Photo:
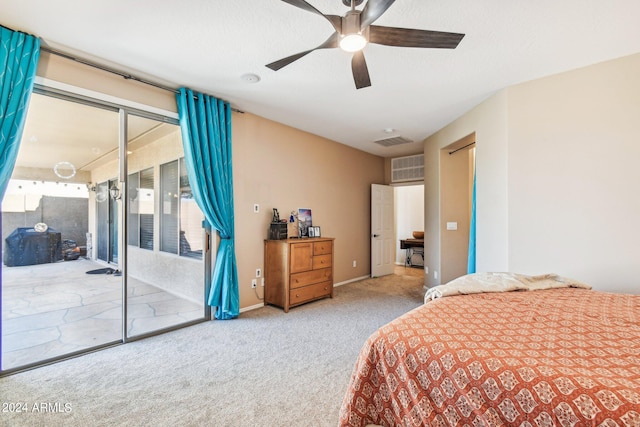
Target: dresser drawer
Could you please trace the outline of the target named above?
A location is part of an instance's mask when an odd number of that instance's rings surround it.
[[[331,267],[332,263],[332,254],[327,254],[329,255],[325,255],[313,256],[312,265],[313,270],[321,269]]]
[[[290,288],[293,289],[312,284],[331,280],[332,272],[332,268],[324,268],[326,269],[313,270],[306,272],[301,273],[291,274],[290,279]]]
[[[326,282],[324,282],[300,288],[290,290],[290,305],[293,305],[319,298],[331,296],[332,284],[331,280]]]
[[[313,255],[318,255],[331,254],[332,250],[332,241],[324,241],[320,242],[314,242],[313,245]]]

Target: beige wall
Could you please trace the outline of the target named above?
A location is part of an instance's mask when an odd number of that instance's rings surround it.
[[[234,193],[237,255],[241,306],[246,307],[261,303],[250,286],[256,268],[263,268],[263,245],[272,216],[272,209],[277,208],[282,218],[288,218],[290,212],[302,207],[312,209],[313,224],[321,227],[323,237],[335,237],[334,281],[338,283],[370,275],[370,184],[384,182],[384,159],[311,134],[254,115],[233,113],[233,130]],[[253,213],[253,204],[260,204],[260,213]],[[263,289],[258,289],[259,296],[263,296]],[[351,267],[354,259],[358,267]]]
[[[120,76],[69,60],[43,51],[40,56],[37,73],[38,76],[59,82],[125,99],[146,105],[171,111],[178,112],[174,93],[132,80],[127,80]]]
[[[640,213],[640,169],[637,165],[640,154],[637,119],[640,115],[640,53],[628,57],[591,66],[511,87],[498,93],[425,141],[425,229],[429,240],[428,263],[440,269],[440,239],[429,232],[437,232],[440,204],[438,175],[440,167],[438,149],[476,130],[477,200],[477,271],[514,271],[529,274],[553,272],[584,281],[601,290],[638,293],[637,266],[640,259],[640,230],[635,226]],[[430,273],[429,280],[432,285],[437,282]]]

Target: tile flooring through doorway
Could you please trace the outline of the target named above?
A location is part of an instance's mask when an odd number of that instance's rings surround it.
[[[82,258],[78,260],[27,266],[2,268],[2,369],[6,370],[122,339],[122,276],[111,274],[86,274],[87,271],[106,267],[104,265]],[[130,337],[204,317],[204,306],[182,298],[130,277],[128,281],[128,317],[127,332]]]

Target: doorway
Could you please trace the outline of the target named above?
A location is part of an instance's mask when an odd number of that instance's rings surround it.
[[[424,184],[408,184],[410,185],[394,186],[395,225],[396,241],[396,256],[395,263],[399,266],[412,266],[418,269],[424,269],[424,247],[421,256],[420,251],[408,251],[401,248],[400,240],[414,238],[413,232],[424,232]],[[408,255],[411,259],[406,259]]]
[[[440,261],[440,283],[446,283],[456,278],[467,274],[473,191],[473,179],[475,172],[475,132],[462,139],[440,150],[440,192],[441,196],[440,211],[440,246],[441,250]]]
[[[377,277],[390,274],[398,274],[400,268],[412,267],[411,275],[424,275],[424,245],[419,250],[414,248],[409,251],[401,248],[401,240],[408,239],[415,239],[414,232],[420,232],[424,230],[424,184],[416,183],[392,186],[372,184],[371,203],[371,222],[372,226],[371,255],[371,277]],[[407,255],[411,257],[408,263]]]

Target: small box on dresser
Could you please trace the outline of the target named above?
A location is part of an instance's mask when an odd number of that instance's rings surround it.
[[[280,223],[271,223],[269,231],[269,240],[280,240],[287,239],[288,235],[288,223],[278,222]]]
[[[265,288],[264,303],[282,307],[286,313],[291,307],[319,299],[333,296],[333,248],[334,238],[293,238],[284,240],[265,240],[264,262]]]

